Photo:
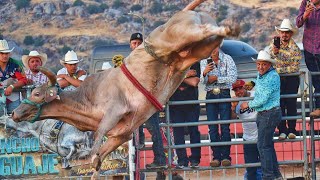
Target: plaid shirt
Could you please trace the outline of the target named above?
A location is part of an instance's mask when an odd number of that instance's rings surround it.
[[[230,89],[232,88],[232,84],[236,81],[237,77],[237,69],[235,64],[231,56],[226,54],[221,51],[219,51],[219,63],[215,65],[217,67],[212,70],[213,71],[208,72],[206,76],[205,77],[201,76],[203,77],[203,84],[205,84],[205,90],[208,91],[212,90],[214,87],[218,87],[221,89]],[[207,65],[207,59],[203,59],[205,60],[201,60],[200,64],[201,66],[201,73],[202,75],[204,70]],[[211,83],[213,84],[208,84],[208,77],[213,75],[218,77],[217,82]]]
[[[305,50],[313,54],[320,54],[320,8],[316,9],[317,10],[313,11],[306,21],[303,21],[303,15],[305,11],[306,8],[307,0],[303,0],[300,6],[299,13],[296,19],[296,23],[299,28],[303,26],[304,25],[303,43],[304,47]]]
[[[278,73],[294,73],[299,71],[300,65],[300,61],[302,57],[301,51],[300,50],[296,43],[295,43],[293,39],[290,39],[289,43],[286,46],[281,43],[279,51],[280,52],[276,55],[274,54],[272,48],[273,50],[273,40],[271,43],[269,47],[271,57],[277,61],[275,68]]]
[[[38,73],[34,75],[31,71],[30,69],[29,69],[25,71],[27,79],[31,79],[33,81],[33,85],[35,85],[37,87],[47,82],[48,82],[48,77],[44,74],[42,72],[38,72]]]

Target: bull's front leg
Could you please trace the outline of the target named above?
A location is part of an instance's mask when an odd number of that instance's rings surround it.
[[[232,36],[236,37],[240,34],[240,30],[241,30],[239,25],[231,26],[220,27],[210,24],[203,24],[205,25],[200,25],[201,30],[202,29],[204,36],[205,37],[207,38],[214,35],[226,37],[228,36]]]

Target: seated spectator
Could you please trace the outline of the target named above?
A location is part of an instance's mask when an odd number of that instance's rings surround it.
[[[30,55],[23,55],[22,57],[22,61],[26,70],[25,72],[27,80],[27,84],[31,85],[35,85],[37,87],[43,84],[48,82],[48,77],[37,69],[38,66],[43,66],[46,64],[47,60],[47,55],[45,54],[40,54],[36,51],[32,51],[28,54]]]
[[[248,91],[250,91],[254,88],[255,84],[255,82],[253,81],[249,81],[245,83],[244,88],[245,89]]]
[[[80,61],[77,56],[77,54],[73,51],[68,51],[65,56],[65,59],[60,61],[60,62],[64,67],[57,72],[57,79],[58,83],[63,90],[71,91],[77,89],[75,88],[79,87],[82,82],[86,77],[86,71],[83,70],[78,67],[78,64]]]
[[[23,87],[23,86],[27,84],[27,80],[25,75],[23,71],[23,67],[21,63],[11,57],[10,56],[14,48],[10,49],[8,44],[6,40],[0,40],[0,78],[1,84],[0,82],[0,87],[3,86],[1,87],[7,86],[4,90],[4,94],[6,97],[6,104],[5,111],[9,114],[11,114],[14,108],[15,109],[20,103],[20,93],[18,92],[13,92],[14,89]],[[1,115],[5,114],[5,112],[4,111]]]

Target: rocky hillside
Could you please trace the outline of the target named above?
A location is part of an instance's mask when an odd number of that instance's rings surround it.
[[[55,71],[61,67],[58,62],[62,59],[66,51],[70,49],[74,50],[85,60],[81,65],[85,68],[89,67],[91,51],[94,47],[99,45],[128,43],[130,34],[138,31],[142,32],[142,24],[140,19],[135,16],[130,15],[130,11],[145,18],[145,33],[147,34],[170,18],[176,12],[183,8],[190,0],[90,0],[8,0],[4,1],[0,1],[0,35],[9,41],[10,45],[15,46],[14,56],[18,58],[32,50],[36,50],[47,53],[49,58],[48,65]],[[272,38],[275,35],[274,26],[279,26],[283,18],[289,18],[294,22],[301,0],[214,0],[216,1],[209,0],[196,9],[198,11],[203,11],[208,13],[215,17],[219,25],[231,23],[239,23],[243,29],[239,39],[247,42],[259,50],[269,43]],[[302,28],[299,35],[295,37],[296,41],[301,41]]]

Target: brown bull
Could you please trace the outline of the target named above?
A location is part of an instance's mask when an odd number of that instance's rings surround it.
[[[89,76],[78,89],[72,92],[64,92],[60,93],[60,100],[56,99],[56,87],[52,86],[56,83],[55,76],[47,71],[41,69],[50,78],[50,87],[44,85],[33,90],[28,102],[23,103],[14,111],[12,116],[15,121],[29,121],[33,119],[45,119],[52,118],[59,119],[76,127],[83,131],[96,131],[96,138],[92,153],[96,155],[92,157],[94,169],[99,170],[102,160],[111,152],[123,143],[132,138],[133,131],[146,121],[149,117],[157,111],[154,105],[133,85],[119,68],[113,68],[100,73]],[[155,97],[161,104],[165,104],[183,80],[186,73],[190,66],[196,62],[209,56],[213,49],[219,46],[225,36],[237,36],[239,33],[239,28],[226,27],[218,27],[215,22],[208,14],[191,11],[198,5],[205,0],[196,0],[191,3],[182,11],[177,13],[165,24],[157,28],[146,38],[145,43],[141,45],[137,48],[126,58],[124,62],[128,69],[141,85]],[[108,136],[108,141],[100,146],[104,135]]]

